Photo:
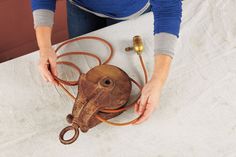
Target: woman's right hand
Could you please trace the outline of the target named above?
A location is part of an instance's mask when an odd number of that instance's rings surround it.
[[[57,57],[55,52],[53,48],[51,47],[47,48],[41,48],[40,51],[40,56],[39,65],[39,70],[43,79],[48,82],[50,82],[54,84],[54,85],[58,85],[58,82],[54,79],[53,75],[56,76],[57,76],[56,63],[56,61]]]

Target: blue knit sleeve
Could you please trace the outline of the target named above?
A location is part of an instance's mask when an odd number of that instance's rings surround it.
[[[43,9],[50,10],[54,12],[56,7],[56,0],[31,0],[32,9],[33,11],[39,9]]]
[[[181,0],[152,0],[150,1],[152,8],[152,9],[154,16],[154,34],[161,33],[163,32],[172,34],[178,37],[179,37],[179,33],[181,20],[182,14],[182,4]]]

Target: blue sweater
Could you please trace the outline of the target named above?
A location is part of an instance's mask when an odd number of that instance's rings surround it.
[[[133,15],[139,14],[141,12],[147,7],[149,1],[154,15],[154,54],[164,54],[168,55],[172,57],[174,56],[174,50],[179,34],[182,12],[182,4],[181,0],[73,0],[74,4],[78,6],[93,12],[94,14],[98,14],[106,17],[110,17],[116,19],[120,19],[124,18],[125,19]],[[34,17],[34,21],[35,27],[42,26],[47,26],[51,27],[53,24],[53,18],[55,10],[56,4],[56,0],[32,0],[32,8]]]
[[[151,5],[154,16],[154,34],[162,32],[170,33],[177,36],[178,38],[180,26],[182,11],[182,5],[181,0],[150,0]],[[136,12],[142,8],[147,2],[149,0],[74,0],[77,4],[95,12],[101,13],[108,16],[113,17],[121,17],[128,16]],[[56,0],[31,0],[32,2],[32,7],[33,11],[39,9],[47,9],[55,12]]]

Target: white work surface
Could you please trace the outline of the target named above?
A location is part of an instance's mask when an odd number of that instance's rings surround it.
[[[160,107],[154,112],[149,120],[137,126],[113,127],[106,124],[100,124],[85,134],[81,133],[79,139],[73,144],[66,146],[61,144],[58,139],[58,135],[62,128],[68,125],[65,119],[66,115],[71,112],[73,102],[58,88],[43,81],[40,76],[37,68],[38,56],[37,52],[0,64],[0,157],[7,157],[236,157],[236,31],[236,5],[235,1],[213,0],[186,0],[183,7],[184,11],[180,37],[177,47],[170,74],[161,96]],[[131,76],[139,81],[144,80],[137,56],[133,53],[126,54],[123,49],[131,44],[132,37],[137,34],[142,36],[145,44],[144,60],[150,73],[153,65],[153,17],[151,13],[137,19],[124,22],[90,33],[89,35],[99,36],[111,42],[115,50],[115,55],[110,63],[119,66]],[[104,59],[107,55],[107,49],[103,46],[92,41],[85,41],[78,43],[72,44],[64,48],[64,51],[79,50],[90,50],[99,55]],[[72,58],[79,64],[84,72],[95,65],[95,60],[85,57]],[[121,122],[134,118],[136,115],[131,110],[112,120]],[[74,76],[72,71],[66,71],[61,65],[58,69],[63,78]],[[73,93],[76,94],[76,88]]]

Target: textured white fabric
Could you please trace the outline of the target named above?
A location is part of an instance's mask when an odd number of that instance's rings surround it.
[[[38,57],[38,51],[34,53],[0,64],[0,157],[7,157],[93,157],[220,157],[236,157],[236,151],[236,65],[236,8],[235,1],[215,0],[190,0],[183,3],[183,21],[174,59],[169,77],[161,96],[160,107],[156,110],[148,121],[138,126],[122,127],[113,127],[102,124],[85,134],[81,133],[77,142],[69,146],[61,145],[58,139],[58,135],[62,128],[68,125],[65,119],[66,115],[71,112],[73,102],[60,90],[42,80],[37,69]],[[89,34],[104,38],[113,44],[115,53],[111,63],[118,66],[124,70],[134,79],[143,80],[142,71],[136,53],[124,53],[124,48],[131,45],[133,35],[142,35],[145,44],[144,59],[150,74],[152,69],[154,49],[152,27],[154,21],[151,13],[134,20],[129,20]],[[89,50],[99,55],[104,59],[107,55],[107,48],[95,42],[84,41],[67,46],[64,50]],[[83,72],[96,65],[96,60],[85,57],[69,58],[80,65]],[[127,121],[135,117],[132,109],[118,117],[113,121]],[[58,66],[59,73],[63,78],[75,76],[71,71],[63,72],[67,67]],[[74,94],[77,88],[73,88]]]

